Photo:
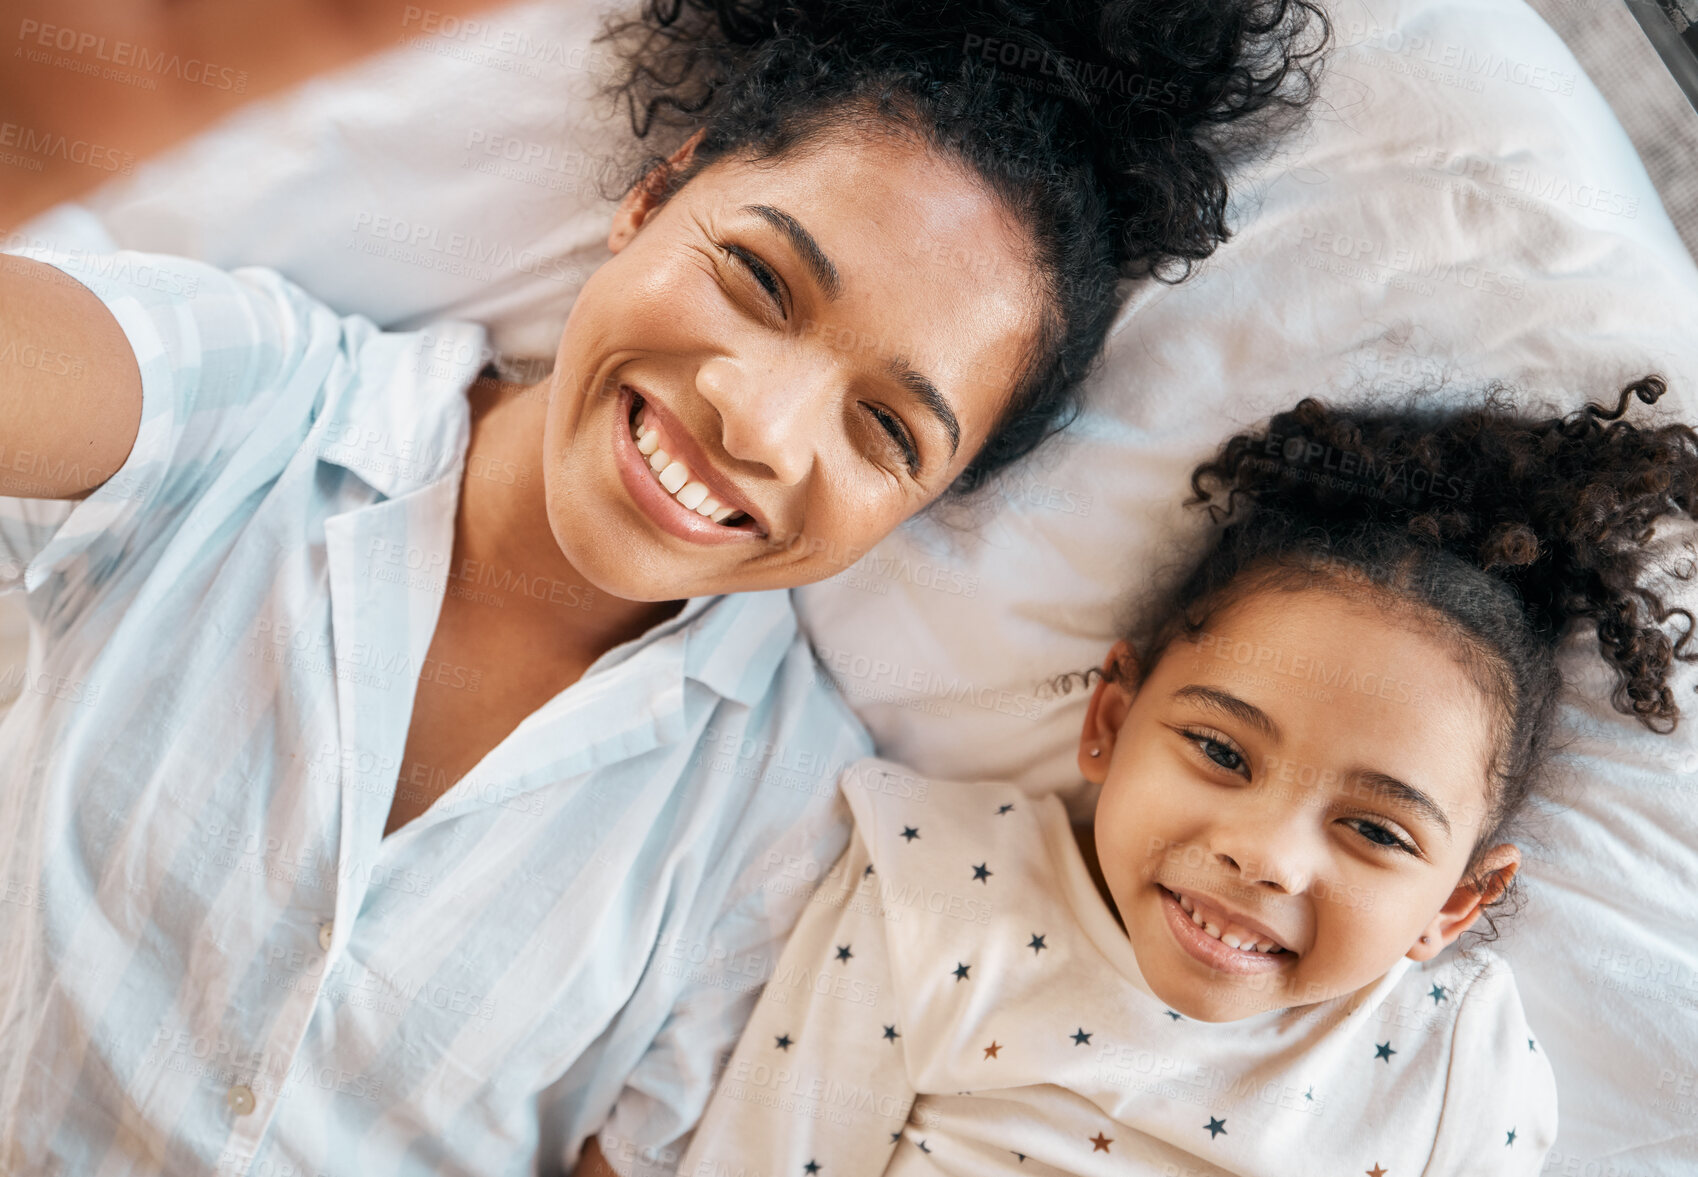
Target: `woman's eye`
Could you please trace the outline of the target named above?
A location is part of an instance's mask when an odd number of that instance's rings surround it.
[[[1371,843],[1388,848],[1396,848],[1413,853],[1412,848],[1401,838],[1376,822],[1363,819],[1354,819],[1351,824]]]
[[[866,406],[898,449],[910,474],[917,475],[919,468],[919,453],[911,437],[897,416],[879,406],[870,404]]]
[[[720,243],[719,248],[742,263],[772,299],[782,315],[784,310],[781,292],[782,288],[775,275],[758,257],[737,245]]]

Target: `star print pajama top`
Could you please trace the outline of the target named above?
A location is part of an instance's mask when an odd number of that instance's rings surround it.
[[[1011,785],[925,780],[890,762],[870,760],[851,766],[840,780],[858,829],[837,863],[786,863],[790,883],[819,884],[723,1075],[678,1172],[694,1177],[866,1177],[872,1175],[1103,1174],[1385,1177],[1538,1174],[1556,1131],[1556,1087],[1505,962],[1486,950],[1419,964],[1405,958],[1373,985],[1336,999],[1224,1023],[1197,1022],[1169,1010],[1143,981],[1132,946],[1087,873],[1060,800],[1028,796]]]

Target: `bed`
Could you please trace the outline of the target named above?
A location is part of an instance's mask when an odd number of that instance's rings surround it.
[[[1500,378],[1543,408],[1570,409],[1650,370],[1670,378],[1673,416],[1698,421],[1698,273],[1617,120],[1559,39],[1521,0],[1342,0],[1332,8],[1338,46],[1314,116],[1297,138],[1237,176],[1234,239],[1182,286],[1135,285],[1091,384],[1091,406],[1075,427],[972,508],[917,519],[839,576],[795,594],[821,660],[874,733],[880,753],[935,775],[1016,779],[1024,789],[1061,792],[1080,814],[1090,807],[1070,765],[1083,697],[1048,698],[1037,685],[1054,674],[1095,664],[1116,633],[1123,586],[1160,573],[1197,540],[1199,520],[1180,506],[1187,472],[1225,435],[1308,393],[1350,393],[1366,385],[1461,398]],[[605,180],[630,158],[623,126],[590,101],[608,61],[590,42],[600,8],[544,2],[399,32],[394,50],[249,109],[72,205],[43,214],[4,245],[35,241],[184,253],[225,266],[269,264],[336,307],[402,330],[456,317],[488,323],[495,359],[515,375],[540,376],[579,284],[607,256]],[[1581,633],[1564,654],[1563,746],[1526,855],[1527,904],[1501,937],[1559,1081],[1561,1130],[1545,1171],[1561,1177],[1633,1177],[1698,1173],[1698,716],[1659,738],[1609,708],[1606,671]],[[0,674],[22,666],[22,629],[0,606]],[[1690,558],[1691,529],[1659,532],[1671,566]],[[1698,712],[1698,672],[1681,668],[1681,697]],[[1670,590],[1698,608],[1698,587]]]

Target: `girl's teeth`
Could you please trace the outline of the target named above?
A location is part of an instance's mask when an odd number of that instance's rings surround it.
[[[694,508],[698,514],[705,516],[711,516],[720,509],[720,505],[717,500],[710,497]]]
[[[708,497],[707,487],[703,483],[691,481],[685,484],[676,494],[678,501],[689,510],[696,510]]]
[[[1229,930],[1223,930],[1219,925],[1209,922],[1196,911],[1194,903],[1186,896],[1176,896],[1179,904],[1193,922],[1210,936],[1237,950],[1268,953],[1278,950],[1275,942],[1255,939],[1249,934],[1228,925]]]
[[[658,449],[648,457],[648,463],[651,469],[658,474],[672,463],[672,458],[666,451]]]
[[[659,435],[657,431],[651,429],[640,434],[637,443],[637,450],[646,457],[653,454],[659,447]]]
[[[710,517],[713,522],[720,523],[736,512],[734,508],[726,506],[722,506],[713,512]]]

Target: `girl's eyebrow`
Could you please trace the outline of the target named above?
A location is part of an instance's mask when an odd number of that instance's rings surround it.
[[[1209,709],[1251,725],[1276,742],[1281,738],[1279,728],[1269,716],[1258,707],[1227,692],[1214,688],[1197,684],[1191,684],[1179,688],[1173,692],[1172,699],[1193,701]]]
[[[1425,792],[1399,779],[1375,770],[1369,770],[1359,774],[1358,779],[1369,789],[1407,804],[1440,828],[1448,840],[1452,833],[1451,825],[1442,808]]]

